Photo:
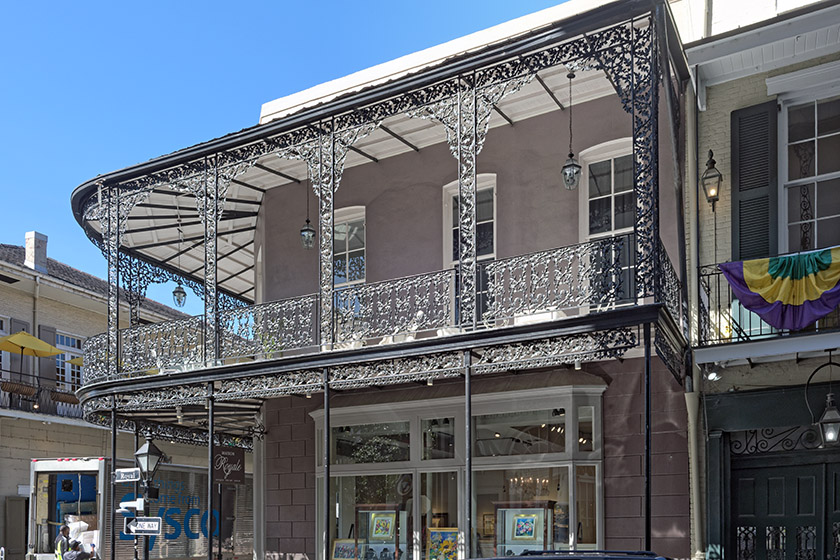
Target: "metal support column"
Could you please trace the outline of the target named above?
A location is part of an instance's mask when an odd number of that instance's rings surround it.
[[[643,328],[644,332],[644,386],[645,432],[644,436],[645,446],[645,457],[644,462],[645,466],[644,477],[645,523],[645,545],[644,550],[651,551],[651,457],[652,459],[651,446],[652,425],[651,418],[651,328],[650,323],[645,323]]]
[[[116,560],[116,501],[116,488],[112,478],[110,486],[110,501],[111,505],[110,518],[110,560]],[[116,469],[117,437],[116,404],[116,397],[112,395],[111,400],[111,473]]]
[[[213,512],[212,508],[214,492],[213,474],[214,458],[214,391],[213,382],[208,382],[207,387],[208,432],[208,466],[207,493],[208,515],[207,527],[208,543],[207,560],[213,560]]]
[[[116,376],[119,370],[119,262],[120,227],[119,223],[120,215],[119,210],[120,200],[118,186],[106,187],[100,185],[100,189],[106,189],[106,212],[103,236],[103,241],[108,263],[108,305],[107,328],[108,350],[108,376],[112,378]]]
[[[331,500],[330,490],[331,486],[330,475],[330,409],[329,400],[330,396],[329,385],[329,370],[325,368],[323,372],[323,379],[324,395],[323,399],[324,415],[323,447],[324,451],[323,459],[324,469],[324,492],[323,499],[324,523],[322,543],[323,559],[329,558],[330,546]]]
[[[205,303],[204,326],[204,353],[205,363],[212,366],[217,363],[220,354],[218,320],[217,251],[217,233],[219,213],[219,182],[217,164],[216,160],[205,157],[204,168],[204,186],[203,190],[204,202],[204,247],[205,253],[204,276]]]
[[[139,549],[138,536],[135,534],[133,538],[133,556],[134,560],[139,560]],[[140,435],[139,430],[135,424],[134,441],[134,451],[138,450],[140,447]],[[133,486],[133,491],[134,499],[136,500],[140,491],[139,481],[134,481]]]
[[[472,557],[473,534],[472,525],[472,461],[473,457],[472,442],[471,383],[471,367],[472,355],[470,350],[466,350],[463,357],[465,385],[465,507],[465,554],[468,559]]]

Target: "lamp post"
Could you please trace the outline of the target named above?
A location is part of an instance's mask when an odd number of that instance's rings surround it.
[[[144,508],[143,515],[148,516],[150,489],[150,483],[157,469],[164,457],[163,452],[157,448],[151,440],[147,437],[146,441],[134,454],[136,463],[140,469],[143,476],[143,486]],[[143,556],[144,560],[148,560],[149,556],[148,536],[146,535],[144,545],[144,552]]]
[[[812,425],[819,427],[822,443],[822,447],[833,447],[840,444],[840,411],[837,407],[834,398],[834,394],[830,389],[826,396],[825,408],[820,416],[819,420],[816,420],[814,412],[811,408],[809,398],[809,389],[811,381],[818,372],[824,368],[840,365],[832,361],[831,357],[832,351],[829,351],[829,361],[817,367],[808,378],[805,388],[805,396],[806,404],[812,420]]]

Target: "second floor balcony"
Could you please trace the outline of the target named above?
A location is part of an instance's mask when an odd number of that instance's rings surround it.
[[[685,317],[677,273],[661,242],[656,247],[656,285],[651,292],[640,291],[636,278],[637,261],[634,234],[626,234],[533,253],[479,263],[476,290],[476,322],[462,316],[458,290],[459,272],[457,268],[366,284],[353,285],[333,291],[331,295],[312,294],[253,305],[232,306],[219,311],[215,330],[208,329],[204,316],[131,327],[119,331],[117,378],[128,378],[208,368],[246,362],[262,361],[446,337],[464,333],[500,329],[591,316],[594,326],[600,313],[648,303],[662,303],[677,325],[684,324]],[[85,384],[115,378],[109,372],[107,333],[89,338],[85,345]],[[321,328],[321,298],[331,297],[333,314],[326,334]]]

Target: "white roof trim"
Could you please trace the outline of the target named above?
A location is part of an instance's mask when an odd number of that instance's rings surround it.
[[[808,89],[826,86],[840,82],[840,61],[836,61],[765,79],[768,96],[788,94],[794,92],[798,93]]]
[[[269,102],[262,105],[259,123],[263,124],[292,114],[313,106],[325,103],[341,95],[382,84],[440,64],[448,59],[482,49],[490,45],[503,42],[548,26],[554,23],[614,2],[615,0],[571,0],[563,4],[542,10],[442,44],[404,56]]]

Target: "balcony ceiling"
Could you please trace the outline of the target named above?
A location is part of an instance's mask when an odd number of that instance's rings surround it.
[[[263,156],[256,164],[230,184],[218,229],[218,283],[221,289],[249,301],[254,301],[254,243],[257,215],[265,192],[271,189],[293,186],[298,189],[294,196],[295,204],[301,204],[301,227],[306,216],[300,188],[307,178],[304,162],[271,156]],[[192,195],[172,191],[162,187],[153,191],[146,201],[136,206],[129,216],[123,245],[153,260],[178,269],[199,280],[203,278],[204,256],[203,236],[204,230]],[[347,156],[346,168],[369,164],[415,150],[420,150],[445,141],[445,128],[436,122],[399,115],[385,120],[382,126],[354,146]],[[566,108],[570,99],[566,67],[559,66],[540,72],[539,77],[499,104],[490,121],[491,128],[515,125],[519,121]],[[602,71],[578,71],[574,84],[575,105],[616,93]],[[558,157],[565,156],[565,146],[557,145]],[[92,222],[94,229],[101,231],[100,224]]]

